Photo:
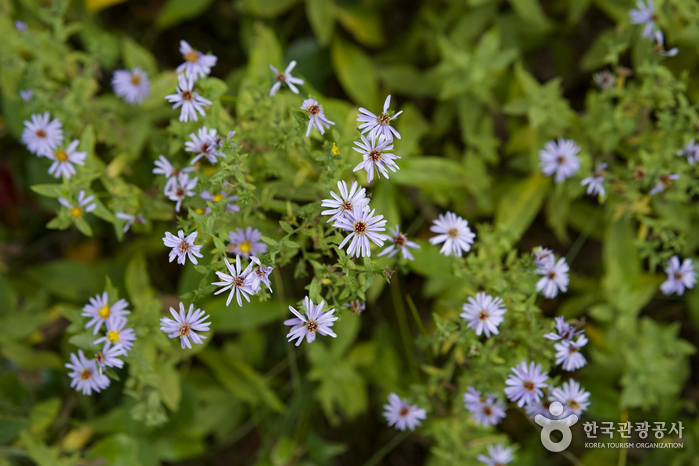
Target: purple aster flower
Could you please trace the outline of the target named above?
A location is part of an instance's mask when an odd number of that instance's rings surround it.
[[[481,392],[477,390],[473,386],[469,386],[464,394],[463,398],[465,404],[465,408],[470,411],[474,411],[478,409],[485,401],[485,397],[481,395]]]
[[[106,343],[108,342],[124,350],[124,355],[133,348],[133,343],[136,338],[135,331],[131,328],[125,328],[125,327],[129,320],[125,317],[113,315],[107,319],[106,326],[107,334],[104,336],[94,341],[93,344]]]
[[[654,47],[654,52],[659,55],[666,57],[672,57],[677,55],[679,51],[677,47],[667,50],[664,47],[664,34],[660,31],[656,31],[654,36],[655,38],[656,44]]]
[[[395,255],[400,251],[401,251],[403,258],[413,261],[414,259],[408,248],[421,248],[418,244],[408,240],[406,235],[400,232],[400,228],[397,224],[395,229],[388,228],[394,243],[385,248],[382,252],[378,254],[379,257],[388,254],[389,259]]]
[[[179,212],[181,207],[182,201],[188,197],[191,197],[195,195],[193,190],[196,186],[198,181],[198,177],[190,179],[188,173],[181,173],[176,179],[176,184],[172,187],[170,191],[165,193],[171,201],[176,201],[176,211]]]
[[[101,328],[111,316],[124,317],[131,312],[127,310],[128,304],[125,299],[121,299],[110,306],[108,293],[106,291],[101,294],[89,299],[89,304],[86,304],[83,308],[82,316],[90,317],[91,318],[85,326],[86,329],[94,326],[93,331],[93,335],[97,334]]]
[[[581,186],[587,186],[587,194],[592,195],[601,194],[603,197],[605,194],[605,189],[603,184],[605,172],[604,171],[608,164],[605,163],[601,163],[597,169],[593,177],[587,177],[581,181]]]
[[[565,258],[560,258],[557,263],[538,269],[537,273],[544,275],[536,284],[536,291],[540,293],[543,289],[543,296],[549,299],[553,298],[558,295],[559,290],[566,293],[569,282],[569,275],[568,277],[569,268]]]
[[[170,311],[175,320],[163,316],[160,321],[161,325],[160,329],[167,334],[169,338],[180,338],[182,350],[186,347],[193,349],[190,340],[196,344],[202,344],[205,337],[195,333],[200,332],[209,331],[210,322],[205,322],[209,317],[203,310],[199,309],[194,310],[194,305],[190,304],[189,311],[185,314],[184,304],[180,301],[179,306],[180,310],[178,314],[171,306]]]
[[[383,414],[388,422],[388,426],[395,426],[396,429],[403,431],[407,428],[414,432],[416,426],[421,426],[421,420],[425,420],[427,414],[425,409],[420,408],[416,405],[408,405],[407,400],[400,398],[395,392],[388,395],[388,403],[383,406],[385,410]]]
[[[366,308],[366,303],[358,300],[351,300],[350,303],[346,303],[341,306],[346,307],[348,307],[353,312],[358,315],[362,313]]]
[[[248,303],[250,302],[249,295],[254,295],[256,291],[252,287],[253,282],[250,276],[252,269],[253,261],[241,273],[241,267],[240,256],[236,256],[236,266],[231,265],[227,258],[223,259],[230,274],[216,271],[216,274],[221,281],[212,283],[212,285],[224,287],[215,292],[214,295],[217,295],[230,289],[231,290],[225,306],[229,305],[234,295],[236,295],[237,301],[240,307],[242,307],[242,301],[241,296],[245,298]]]
[[[199,77],[203,78],[210,74],[212,67],[216,65],[217,61],[217,56],[210,54],[203,54],[192,47],[188,42],[181,40],[179,50],[185,61],[176,68],[177,73],[184,73],[185,76],[195,82]]]
[[[178,121],[186,122],[189,121],[198,121],[197,111],[203,118],[205,115],[205,106],[212,105],[212,102],[202,97],[197,92],[193,92],[194,78],[188,78],[183,74],[178,74],[178,85],[176,88],[176,94],[167,95],[164,99],[173,104],[173,109],[181,108],[181,113]]]
[[[32,99],[33,95],[33,91],[31,89],[27,89],[25,90],[20,90],[19,95],[20,93],[20,96],[24,102],[28,102]]]
[[[295,346],[299,346],[305,337],[307,343],[312,343],[316,337],[316,333],[326,336],[330,336],[336,338],[337,336],[331,329],[338,317],[334,316],[335,308],[323,313],[324,301],[322,301],[316,307],[310,298],[305,297],[303,303],[306,308],[305,314],[298,313],[291,305],[288,309],[297,317],[284,321],[284,325],[292,327],[286,337],[291,341],[296,340]]]
[[[440,251],[443,255],[448,256],[454,253],[455,256],[461,257],[464,251],[469,252],[476,236],[468,226],[468,221],[451,212],[444,214],[440,214],[439,217],[429,229],[438,235],[429,239],[430,244],[434,245],[444,243]]]
[[[124,226],[122,232],[127,232],[134,223],[146,224],[147,223],[145,219],[142,215],[135,215],[119,212],[115,213],[115,215],[119,219],[127,221]]]
[[[678,180],[681,176],[678,174],[671,174],[669,175],[661,175],[658,183],[650,190],[649,195],[652,196],[656,194],[664,191],[671,185],[673,180]]]
[[[68,376],[72,379],[70,386],[83,393],[83,395],[91,395],[93,391],[98,392],[108,387],[110,383],[109,378],[99,372],[95,359],[88,360],[85,356],[82,350],[78,350],[78,357],[72,352],[70,356],[70,363],[64,365],[71,371]]]
[[[213,195],[207,190],[205,190],[199,195],[204,199],[210,201],[214,204],[223,199],[227,199],[226,209],[230,214],[234,214],[240,211],[240,207],[234,203],[239,197],[234,195],[229,195],[225,190],[221,190],[220,193]],[[212,210],[207,206],[205,213],[208,215]]]
[[[301,109],[306,111],[309,118],[309,122],[307,130],[306,137],[310,135],[312,127],[316,127],[320,132],[322,136],[325,131],[325,127],[330,128],[330,126],[336,124],[326,118],[322,107],[315,99],[305,99],[301,108]]]
[[[228,236],[229,236],[230,243],[228,246],[228,251],[233,253],[237,256],[241,256],[245,258],[255,255],[263,254],[267,252],[267,244],[261,241],[261,232],[257,229],[248,226],[244,231],[242,228],[237,228],[235,232],[229,232]]]
[[[266,285],[270,292],[272,292],[269,276],[272,272],[274,268],[267,266],[262,266],[260,261],[256,256],[251,256],[250,260],[258,266],[254,267],[249,276],[251,284],[251,287],[256,294],[260,290],[263,283]]]
[[[561,183],[567,178],[574,176],[580,168],[580,159],[577,155],[581,148],[573,141],[559,138],[557,142],[553,140],[546,143],[545,148],[539,151],[540,166],[543,174],[549,176],[555,174],[554,179],[555,183]]]
[[[648,0],[647,4],[642,0],[638,0],[636,4],[639,9],[633,9],[629,11],[630,21],[633,24],[645,24],[642,36],[651,39],[655,28],[655,23],[658,18],[655,12],[653,0]]]
[[[75,205],[71,203],[66,199],[62,197],[58,197],[58,202],[62,205],[67,208],[72,219],[77,219],[82,217],[86,213],[92,212],[96,209],[97,205],[94,201],[95,197],[94,195],[86,196],[85,190],[80,190],[78,194],[77,203]]]
[[[48,156],[52,155],[59,145],[63,143],[64,138],[62,124],[57,118],[50,121],[50,114],[48,111],[43,114],[31,114],[31,121],[25,120],[24,123],[25,127],[21,136],[21,142],[26,145],[28,150],[32,153],[38,156]]]
[[[560,340],[567,341],[572,339],[576,336],[580,334],[584,333],[584,330],[577,330],[575,326],[566,323],[563,316],[555,317],[555,322],[556,332],[546,333],[543,338],[556,341]]]
[[[140,104],[150,95],[150,85],[148,73],[137,67],[133,71],[125,70],[118,70],[114,72],[112,80],[112,85],[115,95],[122,98],[129,104]]]
[[[385,101],[382,113],[378,116],[364,108],[360,107],[357,120],[360,124],[359,128],[362,134],[369,132],[369,139],[373,140],[382,136],[386,140],[390,143],[394,137],[401,139],[400,135],[389,123],[403,112],[401,110],[391,117],[388,112],[392,96],[388,95]]]
[[[562,368],[567,371],[573,371],[585,366],[587,362],[585,358],[581,353],[581,348],[587,344],[588,340],[583,333],[581,334],[576,341],[570,340],[564,340],[558,343],[554,344],[556,361],[556,365],[562,364]]]
[[[192,263],[196,264],[198,263],[196,257],[202,258],[203,256],[200,252],[202,245],[195,245],[194,242],[198,234],[197,230],[185,237],[183,229],[178,231],[178,236],[175,236],[168,232],[165,233],[165,237],[163,239],[165,246],[172,248],[172,249],[169,255],[169,262],[172,262],[177,257],[177,263],[184,265],[187,257],[188,257]]]
[[[612,88],[615,82],[615,78],[613,74],[608,70],[603,70],[603,71],[595,74],[595,81],[598,87],[602,89],[607,89]]]
[[[690,165],[693,165],[699,161],[699,144],[696,144],[693,138],[687,145],[685,145],[684,149],[678,151],[678,155],[683,156],[687,156],[688,161]]]
[[[484,396],[482,401],[476,405],[470,404],[465,405],[471,413],[474,420],[477,424],[487,428],[490,426],[499,424],[506,416],[505,410],[506,410],[505,404],[494,394]]]
[[[506,383],[508,386],[503,390],[510,401],[517,402],[518,407],[522,407],[526,404],[531,403],[538,402],[543,395],[541,388],[547,387],[548,374],[542,371],[542,366],[533,362],[528,364],[524,361],[510,370],[514,373],[507,378]]]
[[[326,199],[321,202],[321,206],[331,208],[320,213],[326,216],[333,216],[326,222],[329,223],[336,220],[347,212],[354,212],[357,210],[361,211],[363,207],[369,203],[369,199],[366,196],[366,192],[365,188],[358,189],[358,185],[357,181],[353,181],[349,192],[345,181],[338,181],[337,185],[340,193],[340,197],[334,191],[329,191],[333,199]]]
[[[402,157],[386,152],[393,150],[393,146],[392,141],[381,136],[377,139],[372,139],[368,140],[362,134],[360,142],[354,142],[358,147],[353,149],[362,154],[363,160],[354,169],[355,172],[364,168],[367,174],[367,182],[371,183],[374,177],[374,172],[379,179],[382,175],[388,179],[389,177],[387,168],[395,173],[399,168],[394,160]]]
[[[670,295],[675,292],[679,295],[683,295],[685,288],[691,289],[695,286],[697,279],[696,273],[693,266],[692,259],[685,259],[681,265],[678,256],[674,255],[668,260],[668,266],[665,270],[668,276],[667,280],[661,284],[660,289],[665,295]]]
[[[292,60],[282,74],[274,66],[270,64],[270,69],[275,73],[275,82],[270,90],[269,96],[272,97],[276,94],[284,83],[286,83],[291,91],[296,94],[300,94],[296,85],[304,85],[304,80],[291,76],[291,72],[298,62]]]
[[[383,219],[383,215],[374,216],[375,210],[369,211],[369,206],[365,205],[361,211],[346,212],[346,215],[338,218],[334,226],[343,230],[351,232],[343,241],[338,248],[342,249],[351,239],[349,246],[346,251],[348,255],[358,257],[371,256],[370,241],[379,246],[383,246],[386,236],[378,232],[385,231],[386,220]]]
[[[475,330],[476,335],[480,336],[484,332],[486,337],[490,339],[491,334],[499,334],[498,327],[504,320],[503,314],[508,310],[502,307],[503,301],[498,297],[493,297],[482,292],[478,292],[475,299],[472,297],[468,297],[469,304],[464,304],[463,307],[464,312],[459,315],[468,323],[467,327]]]
[[[225,158],[225,154],[217,149],[218,149],[217,141],[219,140],[216,129],[209,129],[205,126],[199,129],[197,134],[191,133],[189,136],[191,141],[185,141],[185,151],[196,154],[189,164],[193,165],[202,158],[205,157],[214,166],[217,162],[217,157]]]
[[[537,247],[532,251],[535,255],[534,263],[537,267],[537,273],[542,274],[544,273],[543,270],[546,270],[555,265],[555,256],[552,250],[545,248]]]
[[[503,466],[509,463],[513,460],[512,448],[507,448],[500,444],[496,445],[497,446],[488,445],[487,448],[489,455],[488,457],[480,453],[477,457],[478,461],[484,463],[488,466]]]
[[[103,349],[95,354],[95,360],[100,371],[107,367],[111,367],[122,368],[124,364],[123,360],[118,357],[122,356],[126,356],[127,354],[123,347],[119,346],[112,346],[111,342],[107,341],[104,346]]]
[[[552,388],[549,400],[552,402],[557,401],[574,413],[579,416],[587,409],[590,403],[589,401],[590,393],[584,390],[576,380],[570,380],[563,383],[561,388]]]

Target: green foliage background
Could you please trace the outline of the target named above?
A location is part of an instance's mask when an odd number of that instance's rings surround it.
[[[515,445],[516,465],[699,464],[699,424],[696,416],[699,295],[691,290],[682,297],[661,295],[662,269],[670,255],[694,258],[699,240],[697,168],[676,154],[699,130],[699,5],[693,0],[658,0],[656,6],[668,46],[679,46],[679,56],[665,60],[627,19],[634,2],[623,0],[272,0],[62,1],[0,0],[0,153],[0,465],[279,465],[469,464],[493,442]],[[475,425],[460,401],[466,386],[501,392],[509,369],[523,358],[540,361],[558,383],[569,376],[553,368],[553,345],[540,336],[551,329],[554,314],[579,321],[592,342],[583,350],[590,364],[573,374],[591,394],[591,404],[582,421],[684,422],[683,450],[586,450],[581,423],[574,427],[574,443],[565,455],[547,453],[539,443],[539,431],[518,408],[510,408],[504,424],[489,430]],[[399,223],[421,246],[412,263],[376,257],[351,260],[336,248],[342,237],[324,222],[319,203],[339,179],[351,180],[360,156],[353,151],[358,105],[377,111],[388,93],[402,113],[395,123],[403,138],[395,144],[401,170],[371,185],[372,206],[393,225]],[[85,397],[70,389],[64,364],[75,349],[95,350],[79,312],[89,297],[105,290],[128,299],[138,339],[124,369],[112,372],[112,386],[99,396]],[[185,165],[184,140],[203,123],[224,134],[235,128],[237,146],[225,146],[227,158],[216,167],[201,167],[199,189],[231,188],[243,210],[231,218],[219,202],[208,217],[195,212],[205,201],[191,201],[177,218],[151,168],[160,153]],[[213,271],[221,270],[227,231],[249,225],[261,229],[271,250],[264,261],[274,265],[273,290],[240,309],[213,295]],[[88,162],[70,182],[59,183],[47,174],[48,165],[18,143],[25,118],[46,110],[63,122],[67,140],[79,137]],[[220,57],[211,77],[198,81],[199,92],[214,103],[200,122],[181,123],[163,97],[175,90],[179,39]],[[287,308],[307,294],[338,309],[337,335],[295,348],[284,339]],[[186,352],[158,330],[158,318],[182,299],[210,312],[213,323],[206,344]],[[468,219],[478,235],[472,252],[463,259],[447,258],[427,243],[431,221],[448,209]],[[465,299],[482,290],[502,296],[508,309],[499,337],[479,339],[457,316]],[[550,301],[537,296],[530,250],[539,245],[552,248],[572,264],[569,292]],[[583,148],[581,173],[559,186],[539,173],[538,152],[549,139],[571,137]],[[386,427],[380,408],[392,390],[428,410],[428,421],[409,436]],[[132,107],[113,96],[109,80],[115,68],[143,67],[151,77],[151,95],[142,106]],[[205,256],[198,266],[169,264],[161,237],[177,229],[199,230]],[[335,126],[323,137],[304,138],[306,118],[299,110],[305,92],[320,100]],[[305,83],[300,97],[286,91],[269,100],[270,63],[282,69],[293,58]],[[75,196],[80,188],[97,194],[98,210],[75,225],[54,198]],[[608,163],[606,199],[586,197],[580,183],[602,161]],[[124,236],[114,212],[143,212],[149,222]],[[605,68],[618,73],[613,89],[598,90],[591,74]],[[682,175],[669,190],[651,198],[647,190],[668,172]],[[340,306],[352,299],[367,300],[367,311],[358,317]],[[34,89],[32,102],[22,102],[18,90]],[[15,18],[29,23],[29,33],[15,31]]]

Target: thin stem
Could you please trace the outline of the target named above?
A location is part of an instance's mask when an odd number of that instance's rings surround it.
[[[383,447],[370,458],[363,466],[373,466],[375,465],[403,441],[411,432],[409,431],[405,431],[400,434],[394,437]]]
[[[402,301],[397,277],[394,277],[390,284],[392,298],[396,312],[398,323],[406,354],[409,360],[411,373],[415,381],[419,381],[419,374],[412,347],[412,340],[407,320],[405,308]]]
[[[592,216],[588,221],[586,225],[581,233],[576,239],[574,243],[571,247],[566,257],[568,265],[572,262],[576,256],[586,240],[598,221],[598,217]]]
[[[409,294],[406,294],[405,297],[406,300],[418,327],[421,332],[424,336],[429,336],[423,324],[416,307],[412,299]],[[431,366],[433,363],[432,352],[432,348],[428,347],[426,355]]]
[[[295,388],[299,388],[301,383],[296,359],[297,357],[295,349],[295,346],[287,344],[285,346],[287,350],[287,355],[293,384]],[[276,288],[280,307],[283,314],[285,310],[283,305],[286,301],[282,278],[278,268],[274,268],[273,274],[275,283],[275,290]],[[286,335],[286,328],[280,321],[283,330],[283,334]]]

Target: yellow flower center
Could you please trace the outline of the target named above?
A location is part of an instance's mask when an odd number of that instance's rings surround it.
[[[221,194],[216,194],[213,198],[213,202],[215,203],[219,201],[224,198]]]
[[[191,63],[195,63],[198,61],[199,57],[198,53],[196,50],[192,50],[187,54],[183,56],[185,60]]]
[[[89,369],[85,369],[81,372],[80,376],[82,380],[88,380],[92,378],[92,371]]]
[[[131,83],[135,86],[139,85],[141,81],[141,77],[138,75],[135,74],[131,76]]]
[[[252,243],[248,240],[245,240],[241,242],[239,247],[241,251],[245,252],[243,253],[248,253],[251,251],[252,247]]]
[[[107,319],[110,315],[110,307],[107,305],[106,305],[99,309],[98,313],[99,317],[103,319]]]
[[[73,206],[69,211],[72,218],[78,218],[82,217],[83,213],[83,210],[81,206]]]
[[[110,342],[115,343],[118,341],[119,341],[119,331],[109,331],[107,335],[107,339],[108,338]]]
[[[332,152],[332,154],[337,155],[339,155],[340,151],[338,147],[337,148],[336,143],[333,143]]]
[[[60,162],[66,162],[70,159],[69,158],[67,154],[64,150],[58,150],[57,152],[56,150],[55,156],[56,160]]]

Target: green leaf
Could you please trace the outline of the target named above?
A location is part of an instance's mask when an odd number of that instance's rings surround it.
[[[447,190],[455,188],[463,188],[475,193],[483,191],[488,186],[488,180],[469,171],[462,165],[450,159],[432,156],[425,156],[417,158],[411,158],[401,163],[401,169],[395,173],[390,173],[390,179],[399,184],[421,188],[428,192],[438,190]]]
[[[155,21],[155,26],[160,29],[166,29],[185,21],[195,18],[202,14],[211,4],[214,0],[167,0]]]
[[[333,33],[335,25],[335,5],[333,0],[306,0],[306,11],[308,18],[317,40],[320,45],[324,46],[328,45]]]
[[[125,276],[125,286],[132,304],[136,307],[140,307],[147,306],[152,299],[153,293],[149,283],[149,279],[144,255],[140,253],[133,256],[127,266]]]
[[[143,47],[128,36],[124,36],[122,39],[122,52],[125,66],[130,70],[137,67],[148,73],[150,79],[152,80],[157,75],[158,69],[156,60],[149,50]]]
[[[338,78],[344,90],[353,100],[361,105],[378,111],[378,82],[377,73],[373,61],[365,52],[336,35],[331,47],[331,54],[332,62]]]
[[[54,397],[40,402],[34,405],[31,410],[29,415],[30,427],[30,431],[34,434],[42,434],[54,421],[59,411],[61,404],[60,398]]]
[[[56,198],[67,195],[67,192],[63,189],[63,185],[59,184],[44,184],[40,185],[35,185],[30,187],[35,192],[39,194],[47,197]]]
[[[385,44],[385,37],[383,33],[385,29],[381,15],[377,9],[358,5],[350,5],[343,3],[343,5],[337,9],[337,16],[339,21],[345,29],[349,31],[357,41],[364,45],[372,47],[377,47]]]

